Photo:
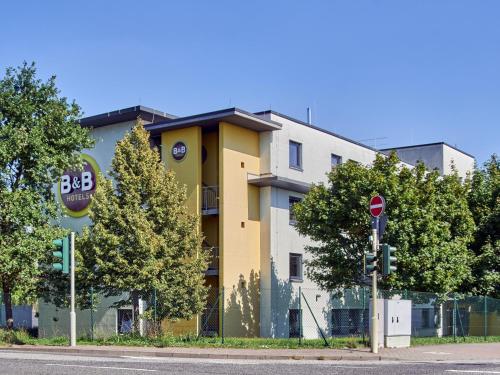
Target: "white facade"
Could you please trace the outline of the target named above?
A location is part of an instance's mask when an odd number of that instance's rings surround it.
[[[473,171],[475,163],[474,157],[443,142],[436,143],[385,149],[382,151],[387,154],[392,151],[396,152],[399,158],[403,161],[414,165],[418,162],[423,162],[429,170],[437,169],[441,175],[447,175],[453,173],[452,164],[461,178],[466,178],[467,174]]]
[[[304,271],[302,281],[290,281],[290,253],[301,254],[305,262],[309,256],[305,251],[305,247],[312,244],[312,240],[299,235],[290,219],[289,197],[303,197],[301,193],[272,186],[261,188],[261,310],[261,337],[288,337],[290,332],[289,321],[289,309],[298,309],[300,288],[324,333],[328,335],[331,324],[330,294],[318,290],[318,286],[306,277]],[[261,174],[270,174],[306,184],[325,182],[332,167],[331,154],[341,156],[342,162],[352,160],[367,166],[373,162],[378,152],[368,147],[277,114],[271,112],[263,115],[268,119],[282,124],[282,130],[262,133],[261,138]],[[304,337],[315,338],[321,336],[303,297],[301,303]],[[300,143],[302,151],[302,170],[291,168],[289,162],[289,141]]]

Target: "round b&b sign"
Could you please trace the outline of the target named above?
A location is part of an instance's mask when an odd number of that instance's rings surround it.
[[[72,217],[81,217],[87,215],[91,197],[94,193],[96,188],[96,179],[99,168],[95,160],[87,154],[81,154],[83,161],[83,168],[80,170],[68,170],[62,175],[58,184],[58,192],[61,201],[67,214]]]
[[[180,142],[176,142],[172,148],[172,156],[175,160],[179,161],[183,160],[187,152],[187,147],[184,142],[178,141]]]

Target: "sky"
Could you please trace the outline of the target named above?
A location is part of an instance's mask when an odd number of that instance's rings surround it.
[[[57,1],[4,1],[1,6],[0,59],[0,77],[8,66],[19,66],[24,61],[36,61],[40,78],[46,79],[54,73],[62,95],[75,100],[88,116],[141,104],[180,116],[206,112],[235,106],[251,112],[271,109],[306,121],[306,108],[311,106],[313,124],[377,148],[444,141],[474,155],[480,164],[500,150],[500,0],[409,0],[241,1],[195,0],[171,1]]]

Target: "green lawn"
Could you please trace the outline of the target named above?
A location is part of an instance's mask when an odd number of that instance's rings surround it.
[[[79,338],[78,344],[83,345],[157,347],[197,347],[262,349],[273,348],[277,349],[312,348],[325,348],[324,340],[319,339],[303,339],[300,345],[298,339],[241,338],[225,338],[224,344],[220,338],[213,338],[189,336],[176,337],[167,335],[159,337],[144,337],[133,335],[117,335],[107,338],[97,338],[92,341],[87,338]],[[69,344],[68,337],[42,338],[33,338],[27,332],[20,330],[9,331],[0,329],[0,346],[14,344],[21,345],[25,344],[36,345],[64,346]],[[500,342],[500,336],[489,336],[485,338],[481,336],[471,336],[467,337],[457,337],[455,341],[454,337],[422,337],[412,338],[411,342],[412,346],[463,343]],[[348,337],[344,338],[336,338],[328,340],[330,348],[358,348],[366,346],[363,340],[357,337]]]
[[[279,348],[326,348],[324,341],[320,339],[304,339],[299,346],[299,339],[279,339],[257,338],[225,338],[223,344],[221,338],[213,338],[189,336],[173,337],[175,336],[149,337],[144,337],[133,335],[117,335],[106,338],[97,338],[92,341],[87,338],[81,338],[76,342],[81,345],[94,345],[105,346],[109,345],[122,346],[155,347],[209,347],[232,348],[249,348],[256,349]],[[44,338],[36,338],[30,337],[25,331],[10,331],[0,330],[0,344],[15,344],[46,345],[57,346],[68,345],[69,341],[67,337]],[[362,339],[354,337],[338,338],[329,340],[329,348],[354,348],[364,346]]]
[[[411,346],[433,345],[444,344],[450,344],[471,343],[500,342],[500,336],[486,336],[486,338],[483,336],[475,336],[457,337],[454,339],[451,335],[446,337],[412,337],[411,342]]]

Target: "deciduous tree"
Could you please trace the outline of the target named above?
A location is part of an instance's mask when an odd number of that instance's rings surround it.
[[[386,213],[389,219],[383,241],[397,247],[398,270],[385,281],[384,287],[434,292],[444,294],[456,290],[470,274],[471,255],[467,247],[472,239],[474,224],[466,200],[468,185],[462,184],[457,174],[440,177],[437,171],[427,171],[421,163],[412,169],[402,166],[396,154],[386,157],[378,155],[372,166],[365,166],[350,161],[333,169],[329,174],[327,184],[315,185],[300,204],[295,205],[298,231],[314,240],[317,244],[306,247],[312,258],[306,263],[308,275],[324,289],[331,290],[358,285],[363,278],[363,254],[369,248],[368,239],[371,228],[368,206],[370,197],[381,193],[387,201]]]
[[[137,318],[139,298],[150,300],[155,289],[158,301],[156,314],[159,319],[189,318],[203,309],[207,291],[204,285],[204,273],[207,267],[207,259],[202,247],[199,217],[189,212],[186,206],[186,188],[177,182],[174,172],[167,169],[161,162],[157,150],[150,147],[149,135],[140,122],[117,144],[109,178],[100,177],[89,214],[93,224],[84,231],[79,249],[83,273],[87,273],[97,288],[107,296],[128,294],[120,303],[132,303]],[[152,311],[150,305],[147,313]]]
[[[66,98],[60,96],[55,83],[55,75],[44,82],[36,78],[35,65],[25,63],[17,68],[8,68],[5,75],[0,82],[0,287],[3,292],[7,320],[11,327],[13,322],[12,307],[13,296],[19,300],[27,300],[35,298],[36,290],[40,275],[44,272],[43,265],[50,262],[50,249],[52,240],[62,234],[62,230],[48,223],[55,220],[58,214],[57,207],[51,191],[52,186],[65,169],[80,165],[79,151],[92,146],[93,142],[88,132],[79,126],[80,109],[76,103],[68,103]]]

